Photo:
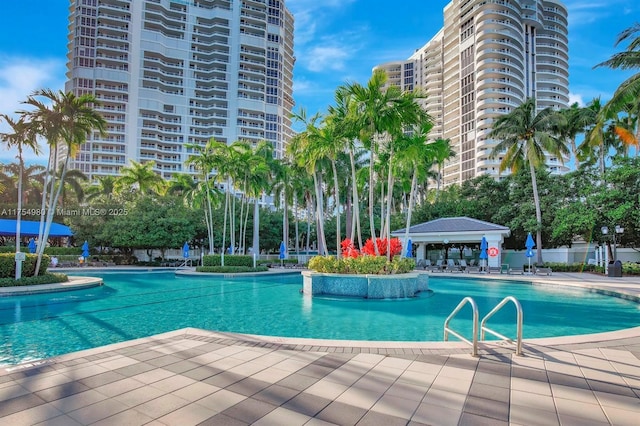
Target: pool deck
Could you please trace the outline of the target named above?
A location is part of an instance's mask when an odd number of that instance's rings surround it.
[[[511,345],[499,343],[480,344],[480,357],[470,356],[470,347],[460,342],[383,342],[335,341],[254,336],[185,329],[2,369],[0,373],[0,424],[15,425],[225,425],[423,425],[637,425],[640,418],[640,327],[616,332],[549,339],[524,339],[524,356],[516,356]],[[555,273],[550,276],[487,275],[488,278],[527,280],[549,285],[571,285],[624,293],[630,297],[640,298],[640,277],[611,278],[590,274]]]

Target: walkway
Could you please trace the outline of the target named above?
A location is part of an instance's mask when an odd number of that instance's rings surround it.
[[[589,336],[528,340],[524,345],[525,357],[513,356],[513,348],[502,344],[481,345],[481,357],[473,358],[466,344],[431,342],[421,343],[324,341],[227,334],[188,329],[70,354],[27,365],[16,366],[0,372],[0,424],[15,425],[143,425],[249,425],[424,425],[636,425],[640,416],[640,328]],[[526,277],[551,283],[609,288],[640,297],[640,278],[606,278],[585,274],[555,274],[549,277]]]

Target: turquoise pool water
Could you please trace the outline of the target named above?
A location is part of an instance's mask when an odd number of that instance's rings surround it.
[[[524,310],[524,338],[532,338],[593,333],[632,327],[640,323],[640,305],[621,299],[573,289],[532,286],[523,282],[437,277],[430,278],[431,293],[424,293],[416,298],[401,300],[371,300],[310,297],[301,295],[302,279],[300,275],[282,275],[226,280],[209,277],[177,277],[171,272],[128,272],[93,274],[104,278],[105,286],[67,292],[0,298],[0,365],[14,364],[188,327],[243,333],[279,336],[358,340],[425,341],[442,341],[444,319],[465,296],[472,296],[478,304],[481,318],[507,295],[517,296]],[[515,309],[508,305],[490,321],[491,327],[509,336],[515,336]],[[470,309],[465,307],[451,325],[470,337]]]

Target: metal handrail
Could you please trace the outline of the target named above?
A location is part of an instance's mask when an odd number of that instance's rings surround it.
[[[481,334],[480,340],[484,340],[485,336],[485,331],[507,341],[512,342],[510,338],[503,335],[485,326],[487,320],[503,307],[507,302],[511,301],[515,304],[517,315],[517,321],[516,326],[517,330],[516,355],[522,356],[522,333],[523,315],[522,308],[518,300],[513,296],[507,296],[491,311],[483,318],[480,324]]]
[[[472,356],[478,356],[478,318],[479,318],[477,305],[473,298],[469,297],[465,297],[445,320],[444,327],[444,341],[448,341],[448,333],[452,334],[464,342],[472,346]],[[453,318],[462,308],[467,303],[471,304],[473,317],[473,340],[470,341],[455,331],[449,328],[449,323]]]

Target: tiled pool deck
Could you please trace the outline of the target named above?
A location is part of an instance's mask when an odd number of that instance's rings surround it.
[[[480,357],[471,357],[469,347],[461,343],[428,342],[424,343],[325,341],[225,334],[194,329],[187,329],[70,354],[27,365],[0,370],[0,424],[5,425],[198,425],[385,425],[640,425],[640,327],[618,332],[566,338],[525,340],[523,357],[513,355],[513,347],[503,344],[481,345]],[[640,297],[640,278],[610,278],[593,275],[556,273],[547,277],[524,277],[549,284],[593,286]]]

